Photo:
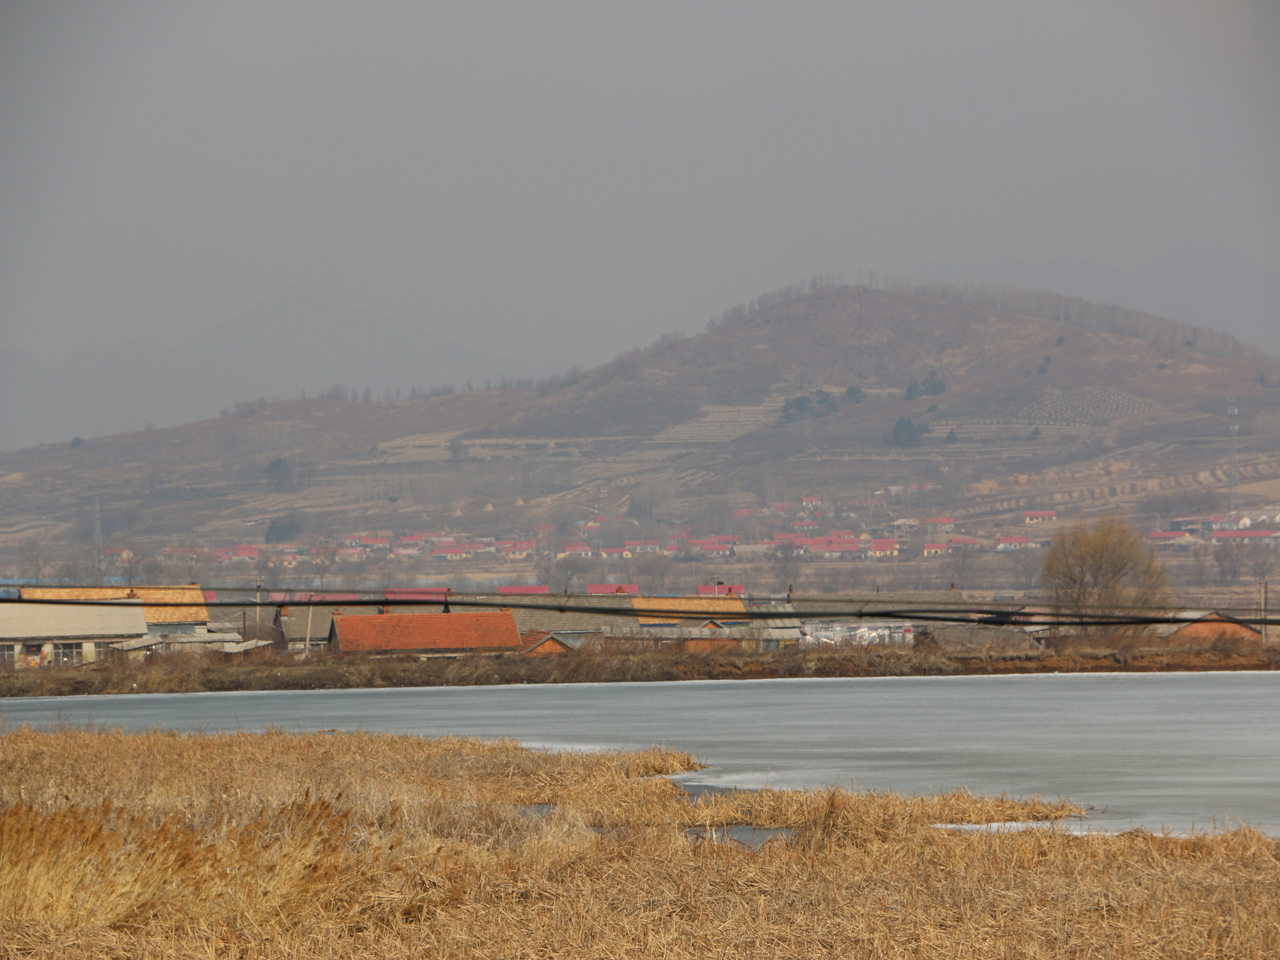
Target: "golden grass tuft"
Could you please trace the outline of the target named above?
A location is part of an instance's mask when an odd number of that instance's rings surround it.
[[[1086,957],[1270,957],[1280,954],[1280,842],[1247,828],[1186,838],[1135,831],[1118,836],[1076,836],[1052,824],[1080,815],[1071,804],[952,793],[928,798],[834,790],[738,792],[690,798],[666,777],[699,767],[694,757],[659,749],[628,753],[543,753],[513,743],[355,733],[190,734],[18,729],[0,735],[0,957],[549,957]],[[727,824],[791,828],[791,836],[754,849],[690,837],[689,828]],[[1018,833],[962,833],[935,824],[1038,820],[1049,826]]]

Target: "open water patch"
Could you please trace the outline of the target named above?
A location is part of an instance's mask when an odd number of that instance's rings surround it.
[[[697,842],[732,843],[752,849],[758,849],[770,841],[779,840],[789,842],[798,832],[796,828],[767,828],[750,825],[723,825],[719,826],[699,826],[686,829],[686,836],[691,840]]]

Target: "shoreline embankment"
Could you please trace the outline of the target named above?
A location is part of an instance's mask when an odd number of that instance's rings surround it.
[[[1280,669],[1280,647],[1254,647],[1230,649],[1049,650],[1025,652],[952,652],[930,649],[861,648],[838,651],[790,651],[756,654],[648,654],[582,651],[545,659],[515,655],[416,658],[410,657],[327,656],[301,660],[270,655],[233,658],[181,656],[156,657],[143,661],[73,667],[11,670],[0,673],[0,698],[149,693],[171,693],[618,682],[992,675],[1072,673],[1270,671]]]

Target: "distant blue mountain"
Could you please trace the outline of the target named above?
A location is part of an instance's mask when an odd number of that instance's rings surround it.
[[[1099,263],[1084,261],[1052,261],[1040,264],[1017,260],[999,260],[967,265],[943,261],[928,263],[919,272],[919,279],[959,282],[1005,283],[1029,289],[1040,289],[1114,304],[1229,333],[1276,356],[1280,356],[1280,280],[1228,245],[1213,241],[1200,241],[1177,247],[1134,272],[1121,271]]]
[[[384,390],[400,389],[405,396],[412,387],[485,381],[507,375],[543,375],[552,371],[525,368],[519,360],[463,345],[441,333],[351,307],[310,290],[291,288],[185,343],[172,346],[142,339],[89,346],[54,363],[20,351],[0,351],[0,449],[136,430],[150,423],[160,427],[208,418],[238,401],[267,397],[294,398],[306,391],[311,397],[336,384],[382,397]]]

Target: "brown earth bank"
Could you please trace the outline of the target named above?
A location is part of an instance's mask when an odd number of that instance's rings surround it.
[[[494,656],[419,659],[411,657],[381,658],[329,656],[305,660],[268,658],[227,661],[181,656],[159,657],[143,662],[94,667],[12,670],[0,673],[0,698],[15,697],[155,693],[212,692],[606,682],[1017,674],[1139,672],[1252,671],[1280,669],[1280,647],[1212,650],[1116,650],[950,653],[926,649],[889,649],[872,647],[838,652],[803,651],[748,655],[637,654],[584,651],[553,658]]]

